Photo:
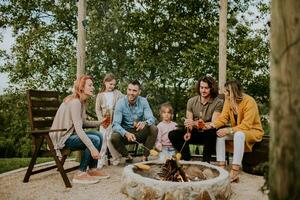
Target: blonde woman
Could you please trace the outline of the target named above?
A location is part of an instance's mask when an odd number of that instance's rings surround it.
[[[94,88],[92,78],[85,75],[76,80],[74,87],[73,94],[66,97],[60,106],[55,116],[51,129],[67,129],[67,131],[59,132],[50,132],[50,136],[58,157],[61,157],[60,149],[66,146],[73,150],[84,150],[82,159],[80,163],[79,172],[74,175],[73,179],[73,183],[90,184],[97,183],[99,179],[108,178],[104,173],[97,169],[97,160],[100,159],[100,151],[102,143],[102,138],[100,133],[96,131],[89,131],[85,132],[82,127],[84,125],[97,127],[100,125],[100,121],[86,121],[86,103],[89,97],[93,95]]]
[[[100,128],[100,132],[103,133],[103,137],[104,139],[102,147],[100,152],[101,158],[98,163],[98,167],[101,168],[105,165],[107,158],[106,159],[106,154],[107,148],[108,148],[112,156],[112,164],[114,165],[118,165],[120,161],[121,156],[115,149],[112,145],[110,141],[110,137],[112,132],[112,124],[111,126],[113,113],[116,103],[123,95],[119,90],[115,89],[116,83],[116,79],[114,75],[110,73],[104,77],[102,87],[99,92],[96,99],[96,107],[95,105],[96,112],[98,119],[99,120],[104,122],[102,126]]]
[[[225,83],[225,101],[223,109],[221,114],[211,126],[216,128],[220,128],[217,133],[217,140],[216,147],[217,159],[219,166],[225,168],[225,141],[227,140],[232,141],[228,143],[227,149],[229,152],[233,152],[233,157],[232,166],[230,174],[230,182],[239,182],[239,173],[242,160],[244,152],[251,152],[253,146],[255,142],[261,141],[264,133],[261,123],[257,104],[254,99],[250,96],[244,93],[242,87],[238,81],[234,80]],[[227,123],[231,123],[231,127],[221,128],[229,124]]]

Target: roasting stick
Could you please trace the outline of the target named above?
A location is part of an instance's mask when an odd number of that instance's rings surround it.
[[[138,143],[136,144],[140,145],[144,148],[150,151],[150,149],[145,146],[144,145],[144,144],[137,142],[139,141],[134,140],[133,142]]]
[[[186,144],[187,140],[185,140],[185,142],[183,144],[179,153],[181,153],[183,149]],[[187,133],[189,133],[189,129],[187,127]]]

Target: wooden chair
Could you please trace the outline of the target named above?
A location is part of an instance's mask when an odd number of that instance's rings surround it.
[[[54,148],[53,144],[49,135],[50,132],[63,131],[67,131],[64,129],[50,130],[53,120],[55,116],[56,112],[60,105],[59,97],[59,93],[54,91],[47,91],[27,90],[28,109],[31,129],[31,133],[33,140],[33,154],[25,176],[22,182],[28,182],[31,175],[47,171],[52,169],[57,168],[60,173],[62,177],[66,187],[72,187],[72,186],[66,174],[67,173],[74,170],[79,168],[79,165],[65,170],[63,166],[67,157],[71,152],[68,148],[64,148],[61,152],[63,157],[60,159],[56,156],[56,152]],[[36,162],[37,156],[48,156],[46,155],[54,157],[55,164],[51,166],[33,171],[34,166]],[[49,150],[43,148],[43,144],[47,143]]]

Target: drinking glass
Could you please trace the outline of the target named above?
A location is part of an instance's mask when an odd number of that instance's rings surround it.
[[[137,127],[138,122],[138,118],[136,114],[134,114],[134,117],[133,126],[135,130]]]
[[[205,123],[203,119],[203,112],[201,111],[200,110],[198,122],[197,126],[200,132],[203,132],[203,128],[205,127]]]

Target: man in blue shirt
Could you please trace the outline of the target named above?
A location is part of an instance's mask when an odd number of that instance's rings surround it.
[[[123,157],[127,157],[128,160],[132,160],[131,156],[129,155],[125,145],[132,142],[136,141],[144,144],[147,149],[145,149],[142,161],[146,161],[149,155],[149,151],[148,149],[152,149],[155,143],[158,131],[155,125],[155,119],[153,115],[152,111],[146,98],[139,96],[141,92],[141,87],[140,83],[136,80],[129,82],[127,89],[127,95],[119,100],[116,105],[114,112],[113,123],[113,133],[111,137],[111,142],[116,149]]]

